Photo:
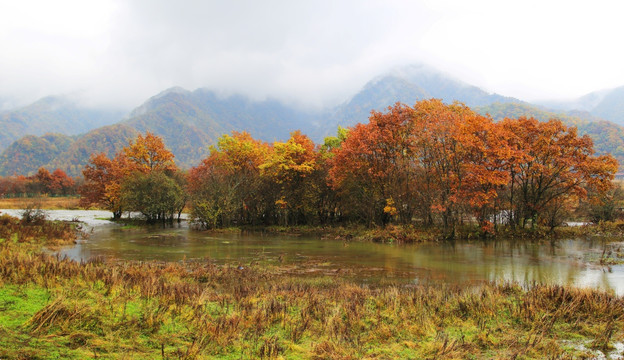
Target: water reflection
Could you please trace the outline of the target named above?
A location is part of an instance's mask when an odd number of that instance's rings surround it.
[[[70,213],[64,212],[57,215],[68,217],[81,217],[94,227],[89,237],[75,246],[61,250],[61,255],[78,260],[84,260],[97,256],[101,256],[125,260],[155,260],[172,261],[197,259],[223,264],[253,266],[259,262],[286,265],[300,273],[321,273],[351,277],[358,281],[399,280],[418,283],[437,282],[465,284],[486,281],[515,281],[526,283],[566,284],[583,287],[592,287],[611,291],[624,296],[624,265],[619,265],[609,268],[588,264],[588,254],[600,254],[603,244],[602,240],[584,240],[570,239],[553,242],[499,241],[456,242],[402,246],[383,244],[352,242],[346,244],[341,241],[323,239],[317,236],[277,236],[260,233],[246,234],[211,234],[189,230],[186,223],[167,228],[156,226],[145,228],[124,228],[98,219],[107,215],[75,211]],[[49,211],[49,216],[54,218],[55,214]]]

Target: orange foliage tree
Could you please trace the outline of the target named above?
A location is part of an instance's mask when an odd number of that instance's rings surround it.
[[[76,194],[77,190],[75,180],[70,177],[61,169],[57,169],[51,173],[43,167],[38,169],[37,173],[31,176],[26,176],[22,175],[0,178],[0,196],[27,196],[42,195],[63,196]]]
[[[413,126],[413,110],[401,104],[397,104],[385,114],[373,111],[368,124],[358,124],[349,130],[348,135],[339,148],[334,150],[334,156],[331,161],[332,166],[329,172],[331,182],[344,199],[348,199],[349,205],[344,211],[350,211],[352,216],[363,219],[369,224],[389,221],[389,216],[399,214],[403,222],[408,222],[412,215],[415,203],[410,190],[415,180],[414,167],[414,140],[412,132]]]
[[[454,236],[455,225],[463,220],[466,215],[475,217],[484,230],[488,229],[489,218],[495,210],[498,191],[506,185],[508,178],[502,167],[508,160],[510,154],[505,144],[503,134],[490,118],[479,115],[461,103],[446,105],[438,100],[419,101],[414,106],[416,157],[420,166],[418,183],[416,188],[432,211],[432,215],[440,216],[447,236]]]
[[[145,136],[139,134],[135,141],[131,141],[130,144],[123,149],[123,154],[127,160],[126,162],[129,167],[128,171],[138,171],[142,173],[148,173],[156,171],[177,171],[174,160],[174,155],[166,148],[162,138],[151,133],[147,132]]]
[[[74,179],[70,178],[63,170],[56,168],[51,175],[51,180],[49,186],[51,193],[58,195],[68,195],[74,189],[75,183]]]
[[[525,226],[530,223],[533,227],[538,223],[540,214],[550,213],[549,226],[555,226],[556,209],[563,209],[564,199],[573,196],[582,199],[587,196],[588,188],[598,194],[608,190],[618,166],[617,162],[611,155],[594,156],[593,143],[588,136],[579,137],[576,128],[565,126],[561,121],[553,119],[547,122],[540,122],[533,118],[520,118],[518,119],[505,119],[500,125],[513,135],[509,138],[510,146],[522,154],[508,164],[507,169],[511,179],[508,194],[508,205],[512,215],[511,224]]]
[[[363,205],[361,214],[369,223],[389,221],[390,217],[397,216],[401,222],[411,223],[415,215],[428,224],[432,224],[436,217],[440,217],[444,226],[452,237],[455,225],[464,211],[478,216],[480,222],[485,222],[488,214],[492,212],[498,189],[507,183],[507,175],[501,168],[508,154],[497,128],[490,119],[477,114],[461,104],[445,105],[439,99],[417,102],[414,107],[398,104],[389,108],[387,113],[373,112],[368,124],[359,124],[350,130],[349,135],[335,155],[330,173],[332,182],[341,191],[349,191],[345,196],[359,199]]]
[[[408,224],[417,219],[426,224],[440,223],[446,237],[454,237],[457,224],[476,219],[485,233],[493,230],[493,222],[504,212],[509,213],[513,224],[537,223],[539,213],[544,214],[543,222],[554,225],[556,214],[569,202],[568,197],[584,198],[589,187],[599,192],[607,190],[618,164],[611,156],[594,156],[592,144],[588,137],[578,137],[575,128],[567,128],[559,121],[540,123],[533,119],[506,120],[498,124],[459,103],[448,105],[433,99],[418,102],[412,107],[400,104],[388,108],[386,113],[372,112],[368,124],[359,124],[352,128],[340,148],[334,151],[329,179],[343,199],[354,199],[344,211],[350,211],[370,224],[387,222],[395,219]]]
[[[112,212],[114,218],[120,218],[123,210],[121,199],[121,184],[124,178],[128,173],[127,159],[121,153],[116,155],[114,159],[110,159],[103,153],[91,155],[89,162],[83,170],[83,174],[85,182],[80,189],[81,198],[80,205],[84,207],[90,207],[96,205],[102,206]]]
[[[144,135],[140,135],[111,160],[103,153],[92,155],[88,164],[83,171],[85,182],[81,189],[81,205],[85,207],[100,205],[113,212],[113,218],[119,218],[124,210],[142,212],[149,221],[172,219],[174,211],[178,213],[184,208],[181,183],[183,179],[177,174],[178,170],[174,162],[174,156],[165,146],[161,138],[148,132]],[[168,188],[167,194],[161,193],[164,188]],[[158,184],[159,188],[151,188],[154,184]]]

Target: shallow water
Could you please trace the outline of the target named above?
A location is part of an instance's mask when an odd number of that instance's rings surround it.
[[[77,219],[84,222],[91,230],[89,236],[75,245],[61,250],[59,254],[77,260],[85,260],[99,256],[124,260],[160,260],[164,261],[197,260],[247,267],[260,263],[279,264],[296,273],[318,273],[349,277],[361,282],[402,281],[417,283],[443,282],[453,284],[466,284],[487,281],[516,281],[527,284],[535,282],[598,288],[624,295],[624,265],[606,267],[590,264],[586,259],[600,255],[604,245],[602,240],[593,241],[573,239],[542,243],[504,240],[490,241],[435,243],[404,245],[379,244],[367,242],[345,242],[313,236],[293,236],[256,233],[242,234],[215,234],[191,230],[185,222],[166,228],[160,226],[125,228],[102,219],[112,216],[108,211],[46,211],[50,219],[68,220]],[[19,210],[0,210],[5,213],[19,215]]]

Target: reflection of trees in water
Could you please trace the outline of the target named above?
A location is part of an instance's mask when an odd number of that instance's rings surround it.
[[[499,281],[515,281],[529,284],[535,282],[555,283],[597,287],[605,289],[624,289],[624,277],[583,265],[583,259],[588,251],[599,251],[602,239],[533,242],[516,240],[483,240],[467,242],[458,241],[409,245],[394,245],[355,242],[346,247],[340,242],[319,240],[315,237],[299,237],[269,236],[261,234],[213,234],[191,231],[186,228],[155,229],[151,231],[139,228],[122,230],[115,227],[98,229],[85,244],[67,255],[80,259],[102,255],[113,258],[138,260],[151,259],[179,261],[183,258],[208,258],[218,263],[239,262],[247,264],[253,260],[262,258],[270,262],[280,259],[280,264],[293,264],[305,268],[306,261],[314,261],[332,269],[341,269],[340,274],[348,273],[353,275],[353,280],[374,281],[367,277],[394,279],[416,279],[420,282],[441,282],[463,284],[486,280]]]
[[[515,281],[530,284],[534,282],[574,284],[585,269],[576,265],[574,259],[568,256],[566,247],[557,242],[534,242],[505,240],[498,240],[487,243],[483,243],[481,260],[479,264],[475,264],[474,270],[479,271],[483,278],[494,281]],[[573,242],[571,248],[575,254],[580,242]],[[464,251],[470,251],[469,247]]]

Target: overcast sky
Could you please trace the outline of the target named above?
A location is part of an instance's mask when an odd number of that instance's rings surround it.
[[[335,105],[347,99],[373,77],[395,66],[423,62],[485,90],[527,100],[572,98],[596,90],[624,85],[623,6],[617,1],[506,1],[502,0],[462,1],[443,0],[421,1],[338,1],[270,1],[182,1],[0,0],[0,98],[10,98],[22,103],[53,94],[75,94],[95,104],[113,105],[128,109],[137,106],[151,96],[171,86],[181,86],[188,89],[205,87],[229,93],[240,92],[258,99],[272,97],[309,106]]]

